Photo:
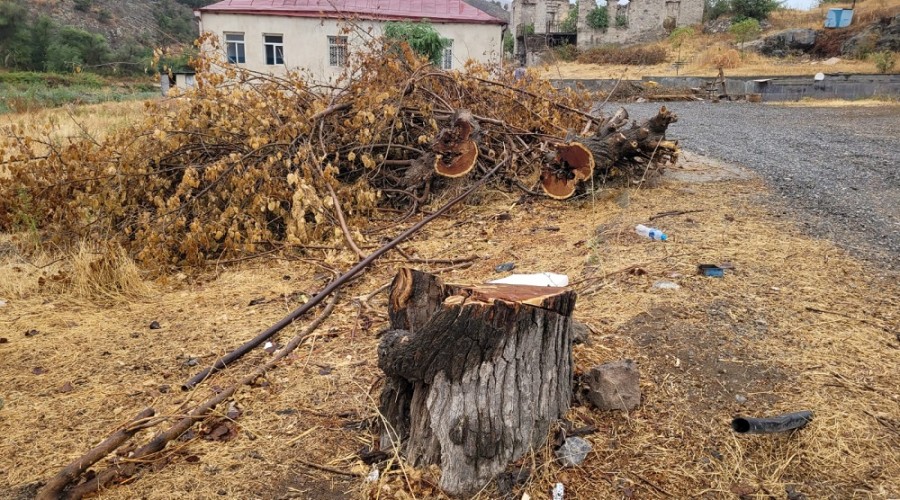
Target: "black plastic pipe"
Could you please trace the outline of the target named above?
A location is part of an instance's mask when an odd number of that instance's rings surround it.
[[[754,434],[783,432],[804,427],[812,420],[814,414],[810,411],[800,411],[767,418],[761,418],[739,417],[734,418],[732,422],[732,428],[735,432],[743,434],[745,433]]]

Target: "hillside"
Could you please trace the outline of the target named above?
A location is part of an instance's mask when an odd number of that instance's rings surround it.
[[[166,45],[190,41],[196,34],[197,24],[193,22],[192,7],[200,5],[201,0],[133,0],[126,2],[111,0],[61,0],[52,2],[45,0],[29,0],[25,2],[30,16],[47,16],[60,26],[71,26],[94,33],[102,34],[111,44],[133,41]]]

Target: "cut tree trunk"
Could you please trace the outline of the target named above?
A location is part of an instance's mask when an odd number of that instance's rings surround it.
[[[381,397],[381,410],[388,425],[382,432],[382,447],[397,445],[414,466],[440,464],[442,471],[440,486],[449,494],[462,495],[478,491],[510,463],[545,444],[551,425],[568,411],[572,394],[571,315],[575,302],[575,293],[567,288],[490,284],[473,286],[445,285],[436,276],[403,268],[392,283],[389,305],[391,329],[385,333],[379,348],[379,365],[387,376]]]
[[[593,176],[602,178],[615,167],[627,170],[638,165],[675,163],[679,152],[677,141],[666,140],[665,135],[669,125],[677,121],[677,116],[663,105],[658,114],[639,125],[635,123],[628,129],[628,114],[623,108],[601,122],[594,136],[575,139],[567,143],[555,145],[556,150],[542,167],[541,184],[545,193],[556,199],[570,198],[591,177],[583,174],[591,171]],[[589,155],[569,153],[577,150],[587,150]]]

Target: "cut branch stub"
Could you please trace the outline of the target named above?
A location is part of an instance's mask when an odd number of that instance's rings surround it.
[[[595,165],[593,154],[585,145],[577,142],[555,145],[556,153],[552,160],[542,169],[541,184],[545,193],[556,199],[566,199],[573,195],[579,183],[592,177]]]
[[[440,175],[453,178],[464,176],[474,168],[478,157],[478,146],[471,136],[479,130],[479,126],[470,112],[466,110],[459,110],[454,114],[452,126],[442,130],[435,139],[432,145],[432,151],[436,154],[435,161],[435,171]]]

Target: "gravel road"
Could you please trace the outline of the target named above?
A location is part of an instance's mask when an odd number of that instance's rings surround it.
[[[900,106],[830,108],[794,107],[741,103],[676,102],[666,104],[678,114],[679,121],[670,127],[668,137],[679,139],[684,149],[722,160],[738,163],[757,173],[777,190],[811,235],[829,239],[858,256],[900,269]],[[641,120],[654,114],[660,104],[643,103],[625,105],[632,117]]]

